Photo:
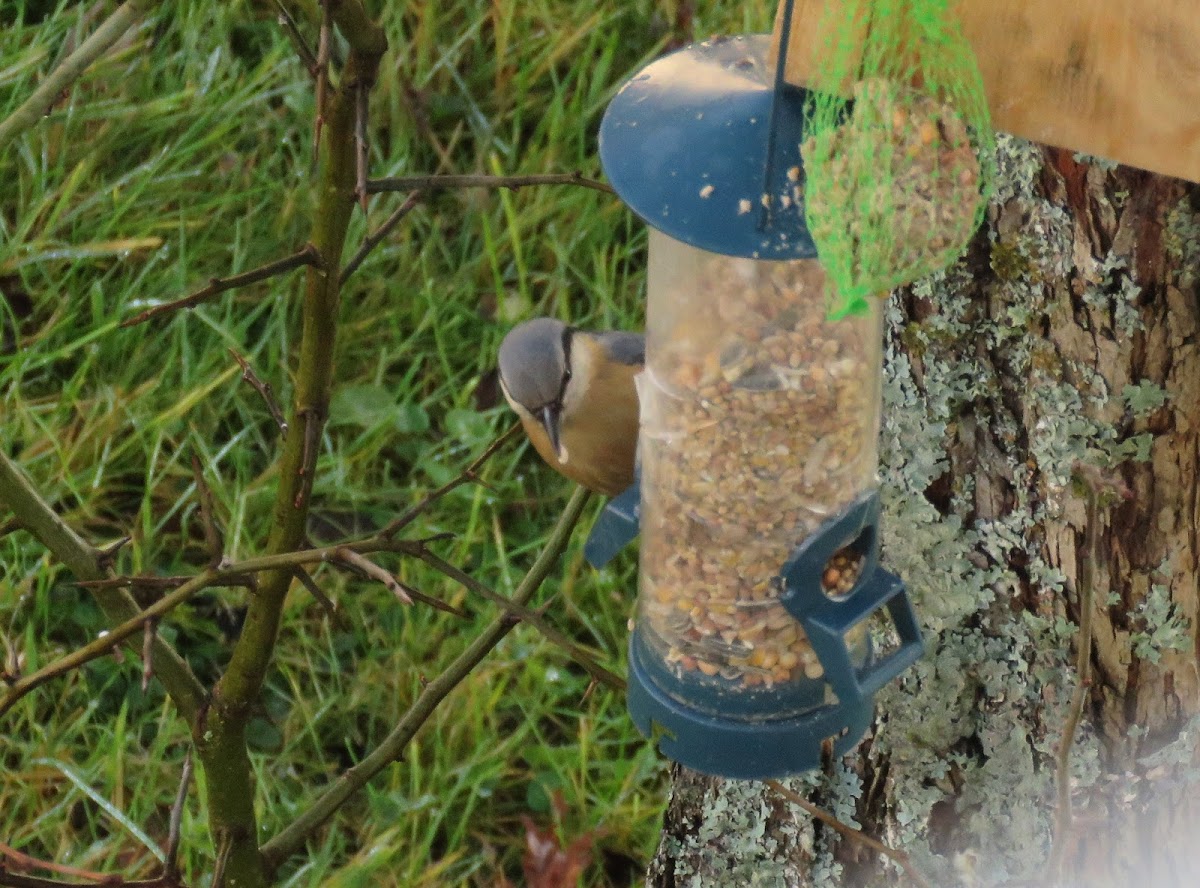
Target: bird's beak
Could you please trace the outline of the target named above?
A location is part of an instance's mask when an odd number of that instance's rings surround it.
[[[541,421],[547,433],[551,445],[561,463],[566,463],[568,454],[562,444],[560,436],[560,423],[559,408],[555,405],[547,405],[542,408],[541,415]]]

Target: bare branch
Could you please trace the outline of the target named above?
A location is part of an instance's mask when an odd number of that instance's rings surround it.
[[[539,174],[502,176],[486,175],[438,175],[395,177],[369,180],[367,186],[368,193],[379,193],[391,191],[429,191],[472,187],[517,189],[521,187],[541,185],[575,185],[607,193],[614,193],[612,187],[604,183],[586,178],[579,172],[561,174]]]
[[[178,858],[181,836],[182,816],[190,785],[193,769],[192,750],[189,746],[185,757],[178,791],[170,815],[167,847],[165,852],[166,860],[164,878],[179,879]]]
[[[232,347],[228,350],[242,370],[242,379],[250,384],[259,394],[265,403],[272,418],[278,427],[281,435],[286,437],[288,426],[278,402],[275,400],[273,390],[270,384],[265,382],[259,378],[247,360]]]
[[[284,29],[296,50],[309,74],[315,78],[318,70],[318,62],[311,48],[301,33],[295,20],[281,0],[275,0],[279,10],[277,22]]]
[[[73,531],[41,497],[28,479],[0,447],[0,503],[8,506],[26,529],[80,580],[104,580],[107,573],[101,565],[104,553],[91,546]],[[158,638],[155,643],[158,674],[185,720],[192,721],[208,695],[187,664],[169,644]],[[98,589],[94,595],[109,621],[114,622],[128,619],[140,613],[139,605],[127,591],[120,589]],[[17,690],[28,680],[34,679],[31,689],[46,680],[32,677],[15,682],[9,694],[0,699],[0,714],[26,691]]]
[[[110,568],[113,564],[119,551],[132,540],[131,536],[127,535],[104,547],[97,550],[98,554],[97,562],[99,567],[103,570]]]
[[[224,546],[223,537],[216,523],[211,492],[203,476],[203,472],[198,456],[193,453],[191,461],[198,496],[201,515],[209,557],[209,567],[214,568],[220,565],[224,559]]]
[[[147,620],[144,625],[143,630],[144,635],[142,652],[143,666],[141,689],[144,695],[148,690],[150,681],[153,675],[153,652],[156,633],[156,620]]]
[[[14,875],[6,872],[5,865],[21,870],[40,870],[90,880],[90,884],[115,885],[125,884],[122,879],[114,874],[105,874],[44,860],[27,855],[0,841],[0,885],[5,884],[5,879],[13,879]],[[16,876],[19,881],[7,883],[40,886],[53,886],[60,888],[65,883],[48,880]]]
[[[155,306],[121,322],[120,327],[126,328],[138,325],[160,315],[195,306],[223,292],[262,281],[299,267],[319,265],[321,260],[317,249],[310,243],[295,254],[246,272],[226,278],[212,278],[207,286],[182,298]]]
[[[293,570],[293,575],[313,596],[321,605],[334,623],[341,626],[348,625],[336,605],[326,594],[307,570],[300,566],[295,566]]]
[[[378,535],[385,538],[392,538],[409,525],[435,502],[458,487],[478,480],[477,472],[482,465],[520,430],[520,423],[511,426],[497,438],[473,461],[457,476],[429,494],[417,504],[390,523]]]
[[[303,437],[300,464],[297,471],[297,478],[301,480],[294,495],[292,503],[294,509],[299,510],[305,507],[306,490],[311,490],[311,480],[314,476],[317,460],[319,439],[325,416],[320,415],[313,409],[300,409],[296,412],[303,426]],[[303,481],[307,479],[310,482],[306,485]]]
[[[436,708],[512,629],[513,624],[507,613],[494,620],[441,674],[424,686],[421,693],[384,741],[360,762],[345,772],[300,816],[260,848],[269,870],[274,871],[291,855],[302,849],[308,837],[324,823],[349,798],[401,755],[405,747]],[[511,602],[518,605],[527,604],[547,577],[565,548],[589,496],[585,489],[578,487],[555,526],[543,550],[514,592]]]
[[[225,888],[224,883],[225,870],[233,849],[233,836],[229,833],[224,833],[221,838],[211,884],[213,888]]]
[[[399,223],[420,201],[422,196],[420,192],[415,191],[410,193],[402,205],[395,210],[376,231],[367,236],[354,255],[343,268],[340,275],[340,283],[344,285],[349,278],[358,268],[366,257]]]
[[[422,546],[413,547],[414,555],[439,572],[500,607],[515,620],[531,625],[550,642],[560,648],[590,674],[593,679],[615,690],[623,692],[626,688],[626,681],[602,666],[592,657],[576,645],[564,634],[549,624],[542,614],[501,595],[456,566],[446,561]]]
[[[355,97],[356,101],[355,118],[356,192],[364,215],[368,210],[368,194],[366,189],[368,160],[368,143],[367,138],[369,110],[369,96],[370,84],[360,81],[355,84]]]
[[[19,699],[43,684],[84,664],[107,654],[131,636],[142,630],[146,622],[160,617],[199,591],[219,581],[219,572],[209,570],[200,574],[146,609],[87,644],[56,660],[36,672],[17,680],[0,700],[0,716],[4,715]]]
[[[915,867],[906,853],[892,848],[863,832],[844,823],[832,814],[811,803],[775,779],[764,781],[767,786],[788,801],[796,805],[849,840],[867,847],[889,859],[904,871],[912,882],[921,888],[931,888],[930,884]]]
[[[381,583],[393,593],[402,603],[410,605],[414,602],[405,587],[389,572],[366,557],[346,548],[338,548],[334,554],[334,559],[354,568]]]
[[[23,132],[32,127],[46,114],[61,94],[73,84],[89,66],[107,52],[144,13],[150,0],[130,0],[120,6],[76,49],[45,77],[29,98],[6,119],[0,122],[0,153],[4,152],[10,143]]]
[[[314,168],[319,158],[320,143],[325,117],[329,84],[329,75],[331,24],[329,0],[319,0],[322,16],[320,27],[316,63],[316,103],[313,136],[313,150],[312,161]]]
[[[85,589],[138,588],[156,591],[177,588],[193,578],[189,575],[151,576],[116,576],[98,580],[76,581],[75,585]]]

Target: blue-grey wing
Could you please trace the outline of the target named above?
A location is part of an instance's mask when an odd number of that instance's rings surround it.
[[[613,331],[597,334],[597,338],[603,345],[614,360],[620,363],[628,365],[640,365],[645,363],[645,339],[643,334],[624,331]]]

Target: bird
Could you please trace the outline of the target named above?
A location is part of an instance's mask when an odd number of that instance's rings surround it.
[[[594,492],[611,497],[623,492],[634,483],[640,405],[635,380],[645,364],[645,338],[641,333],[619,331],[589,332],[548,317],[538,317],[517,325],[503,338],[498,355],[499,383],[505,399],[518,416],[527,435],[539,455],[558,472]]]

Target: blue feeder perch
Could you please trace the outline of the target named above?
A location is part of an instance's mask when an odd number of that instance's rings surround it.
[[[882,330],[878,301],[863,315],[830,321],[826,313],[825,279],[804,220],[804,176],[800,157],[806,93],[782,82],[783,59],[768,65],[769,35],[753,35],[702,42],[658,60],[630,78],[608,108],[599,133],[603,168],[620,196],[650,228],[646,371],[639,378],[641,417],[639,484],[608,504],[587,545],[588,560],[599,567],[640,532],[642,536],[638,612],[631,639],[628,704],[636,725],[670,758],[701,772],[736,778],[778,777],[819,767],[825,749],[841,755],[857,743],[871,722],[874,692],[920,658],[921,634],[902,582],[878,566],[877,448]],[[874,650],[865,621],[882,610],[891,617],[896,642],[885,656]]]

